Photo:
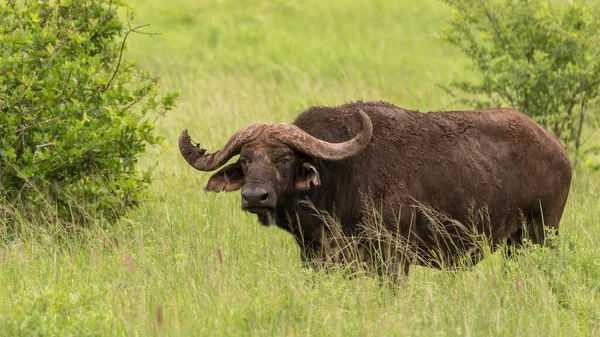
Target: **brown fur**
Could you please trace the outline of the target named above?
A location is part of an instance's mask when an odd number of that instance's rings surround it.
[[[271,216],[277,225],[293,234],[302,249],[303,260],[318,258],[323,249],[324,231],[323,220],[301,200],[309,199],[316,209],[325,210],[340,222],[344,236],[359,236],[369,210],[364,207],[368,204],[376,208],[386,229],[410,243],[419,256],[403,258],[403,270],[407,270],[409,262],[441,268],[438,256],[452,266],[463,253],[477,249],[471,241],[462,239],[470,228],[486,236],[494,246],[504,243],[519,246],[526,234],[535,243],[543,244],[545,239],[543,225],[557,229],[567,200],[571,181],[571,166],[565,151],[556,138],[522,113],[509,109],[495,109],[424,113],[402,109],[385,102],[355,102],[336,107],[312,107],[298,116],[294,124],[316,138],[335,143],[343,142],[355,136],[362,127],[357,112],[362,109],[371,119],[373,132],[370,142],[358,155],[339,161],[315,159],[277,142],[270,142],[266,136],[242,147],[241,156],[254,158],[261,169],[243,171],[244,186],[266,186],[274,207],[268,215],[259,211],[259,219],[267,225]],[[271,163],[277,152],[288,153],[293,150],[293,163],[297,166],[309,163],[317,170],[320,184],[306,191],[293,188],[295,179],[310,179],[278,168]],[[424,209],[424,205],[444,215],[447,234],[456,239],[450,244],[440,244],[438,229],[432,224],[431,217]],[[524,218],[529,221],[526,227],[522,226]]]

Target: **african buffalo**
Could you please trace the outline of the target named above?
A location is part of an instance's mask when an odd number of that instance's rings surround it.
[[[221,169],[210,177],[205,189],[209,191],[231,191],[241,189],[242,209],[258,215],[258,220],[265,225],[273,223],[292,234],[300,246],[303,261],[308,262],[322,257],[323,248],[331,233],[320,212],[324,211],[339,222],[344,236],[360,238],[366,222],[373,220],[372,212],[376,210],[383,229],[410,248],[405,251],[392,249],[394,267],[389,269],[396,275],[407,273],[410,263],[437,267],[454,266],[465,253],[471,253],[475,264],[482,251],[470,236],[484,237],[492,248],[504,243],[518,248],[526,235],[533,243],[544,244],[546,235],[544,226],[557,230],[569,194],[571,179],[571,165],[563,147],[554,136],[519,111],[508,109],[493,109],[423,113],[400,108],[385,102],[355,102],[336,107],[313,107],[300,114],[293,124],[250,124],[234,134],[222,149],[211,154],[193,144],[185,129],[179,139],[180,151],[189,164],[200,171],[213,171],[239,153],[239,160]]]

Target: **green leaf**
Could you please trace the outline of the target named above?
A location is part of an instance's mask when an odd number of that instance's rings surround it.
[[[83,222],[88,216],[100,216],[115,219],[137,204],[147,183],[145,173],[137,170],[138,158],[143,155],[147,145],[161,144],[162,139],[153,135],[153,129],[147,122],[151,110],[165,112],[174,108],[177,95],[172,93],[158,94],[158,77],[141,71],[133,60],[128,60],[120,54],[124,26],[119,17],[119,10],[126,6],[125,1],[103,0],[94,1],[76,0],[57,2],[0,2],[0,31],[10,31],[18,21],[19,28],[9,35],[0,35],[0,158],[10,161],[12,170],[2,170],[1,190],[8,191],[7,199],[32,208],[47,206],[47,202],[52,202],[58,216],[67,222]],[[109,88],[104,88],[111,78],[119,58],[122,58],[120,67]],[[46,21],[42,28],[42,17]]]

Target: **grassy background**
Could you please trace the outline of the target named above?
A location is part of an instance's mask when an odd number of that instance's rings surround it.
[[[138,60],[139,66],[162,74],[166,90],[181,90],[179,109],[159,121],[157,131],[167,139],[163,147],[152,149],[144,164],[158,163],[149,199],[114,228],[92,227],[85,242],[60,241],[57,231],[34,232],[0,247],[0,335],[93,335],[320,336],[392,335],[397,336],[585,336],[600,335],[600,196],[598,174],[582,171],[576,172],[556,251],[533,246],[517,259],[506,261],[495,253],[471,271],[455,273],[413,267],[406,283],[396,291],[380,287],[376,280],[364,277],[348,280],[343,275],[314,273],[301,268],[298,249],[290,237],[280,230],[259,226],[253,216],[240,212],[239,194],[205,194],[202,189],[210,174],[194,171],[179,155],[176,142],[181,129],[189,127],[191,136],[210,149],[216,149],[246,123],[290,121],[301,111],[312,105],[334,105],[358,99],[390,101],[406,108],[429,110],[460,108],[438,85],[470,76],[467,60],[437,37],[450,11],[437,0],[247,1],[136,0],[137,24],[151,23],[150,31],[162,31],[162,36],[131,36],[127,56]]]

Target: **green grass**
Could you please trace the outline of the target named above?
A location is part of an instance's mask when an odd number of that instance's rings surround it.
[[[384,99],[404,107],[424,110],[459,108],[437,85],[469,76],[467,60],[437,37],[450,11],[436,0],[394,1],[235,1],[137,0],[137,23],[151,23],[150,31],[162,31],[162,36],[132,36],[126,56],[137,59],[140,66],[161,73],[166,90],[181,90],[182,98],[177,110],[158,122],[158,133],[167,138],[163,147],[152,149],[144,164],[158,162],[149,200],[114,227],[95,226],[86,233],[86,240],[65,240],[58,230],[33,231],[0,247],[0,335],[67,335],[298,336],[575,336],[600,336],[600,175],[578,170],[562,225],[557,250],[532,247],[508,262],[496,253],[470,271],[454,273],[414,267],[405,283],[396,290],[380,286],[377,280],[366,277],[348,279],[341,273],[324,274],[302,269],[297,245],[283,231],[258,225],[254,217],[240,211],[239,194],[206,194],[202,189],[209,175],[191,169],[178,154],[176,140],[182,128],[189,128],[191,136],[211,150],[220,147],[232,133],[247,123],[291,121],[297,113],[314,104],[333,105],[359,99]]]

